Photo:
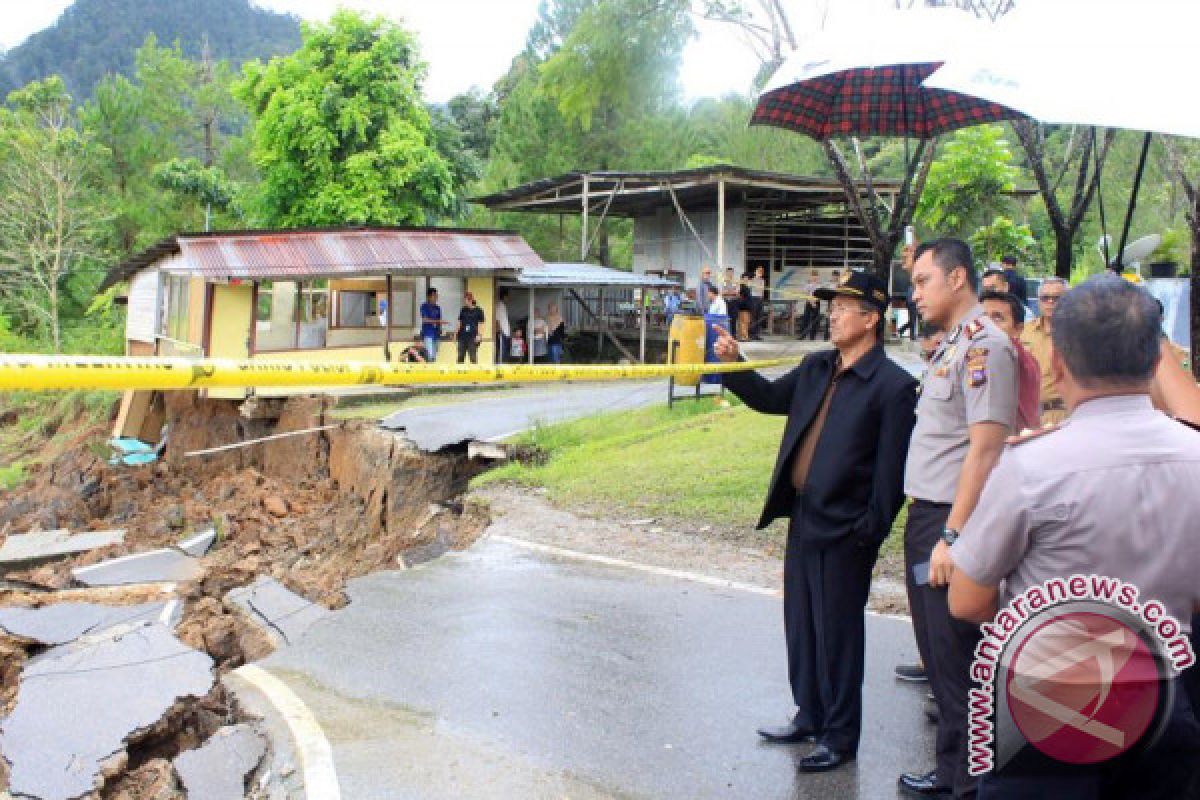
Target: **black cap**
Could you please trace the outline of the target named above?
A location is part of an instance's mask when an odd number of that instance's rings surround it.
[[[819,288],[813,292],[814,296],[821,300],[828,301],[838,295],[856,298],[870,303],[882,314],[886,312],[889,301],[886,284],[874,276],[864,272],[848,270],[842,274],[839,285],[835,288]]]

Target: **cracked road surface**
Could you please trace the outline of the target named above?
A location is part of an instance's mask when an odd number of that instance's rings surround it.
[[[777,597],[537,551],[495,539],[483,539],[473,548],[413,570],[372,574],[349,583],[350,605],[313,626],[303,640],[259,663],[302,699],[325,730],[344,798],[758,798],[893,797],[898,772],[931,766],[933,730],[922,721],[923,686],[896,685],[891,667],[916,656],[909,624],[903,619],[869,616],[863,741],[857,763],[829,774],[798,775],[793,762],[812,746],[767,746],[753,733],[758,724],[783,721],[790,711],[784,659],[780,601]]]

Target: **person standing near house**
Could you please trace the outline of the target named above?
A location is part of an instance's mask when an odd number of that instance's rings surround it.
[[[747,283],[750,297],[749,302],[751,314],[750,339],[756,341],[760,341],[762,326],[765,321],[764,307],[766,302],[767,280],[765,267],[759,266],[754,269],[753,275]]]
[[[511,346],[512,331],[507,309],[508,289],[500,289],[494,306],[494,322],[497,341],[496,356],[496,363],[503,363],[508,360],[508,356]]]
[[[459,314],[456,336],[458,353],[457,358],[457,363],[462,364],[468,355],[472,364],[478,364],[478,346],[482,338],[482,327],[485,318],[483,310],[476,305],[474,295],[469,291],[464,294],[464,304]]]
[[[561,364],[565,343],[565,322],[559,311],[557,303],[551,302],[548,305],[546,324],[548,332],[547,340],[549,360],[554,364]]]
[[[431,362],[436,362],[443,323],[441,307],[438,303],[438,293],[436,289],[430,287],[426,293],[426,302],[420,306],[421,326],[421,336],[423,340]]]
[[[1058,302],[1068,289],[1067,282],[1060,277],[1050,277],[1043,280],[1038,291],[1039,317],[1026,326],[1019,339],[1038,362],[1042,375],[1040,396],[1042,409],[1041,417],[1043,424],[1057,424],[1066,417],[1066,408],[1064,400],[1056,384],[1051,364],[1053,348],[1052,337],[1054,311]]]
[[[711,294],[715,293],[712,286],[712,268],[706,265],[702,267],[699,281],[695,290],[695,300],[697,305],[697,309],[701,314],[706,313],[712,301]]]
[[[789,679],[796,711],[786,726],[759,728],[759,735],[773,743],[797,743],[814,736],[818,747],[798,761],[799,770],[812,772],[832,769],[855,758],[860,736],[864,663],[864,614],[872,572],[881,545],[903,503],[903,473],[916,402],[916,381],[885,355],[882,339],[888,294],[882,282],[866,273],[846,272],[846,280],[836,288],[818,290],[818,296],[830,302],[832,348],[809,355],[800,366],[773,382],[755,372],[727,373],[724,385],[755,411],[788,416],[759,526],[760,530],[781,516],[790,519],[784,562],[784,617]],[[739,348],[733,336],[715,325],[717,356],[727,363],[739,359]]]

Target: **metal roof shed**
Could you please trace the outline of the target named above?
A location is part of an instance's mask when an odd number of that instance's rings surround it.
[[[636,273],[585,263],[556,263],[547,263],[540,267],[523,270],[511,281],[502,283],[529,290],[528,311],[530,320],[534,315],[536,292],[538,288],[567,290],[585,312],[600,323],[603,334],[632,362],[634,356],[610,331],[606,330],[602,319],[574,288],[584,286],[601,288],[608,287],[652,289],[666,289],[679,286],[677,282],[648,274]],[[639,353],[636,360],[645,364],[646,322],[645,303],[639,303]],[[530,348],[529,362],[533,364],[533,349]]]

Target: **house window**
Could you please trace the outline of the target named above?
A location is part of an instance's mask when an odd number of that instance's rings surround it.
[[[256,313],[256,322],[261,323],[265,323],[268,328],[272,318],[273,304],[273,284],[269,281],[265,281],[258,284],[257,292]],[[264,326],[259,324],[260,329]]]
[[[302,284],[297,310],[300,323],[313,323],[322,322],[328,319],[329,304],[328,299],[328,283],[325,279]]]
[[[376,293],[372,291],[347,291],[343,290],[337,292],[338,304],[338,323],[340,327],[366,327],[371,321],[378,322],[378,306]]]
[[[189,332],[190,279],[186,276],[163,274],[163,308],[160,317],[159,335],[180,342],[186,342]]]

